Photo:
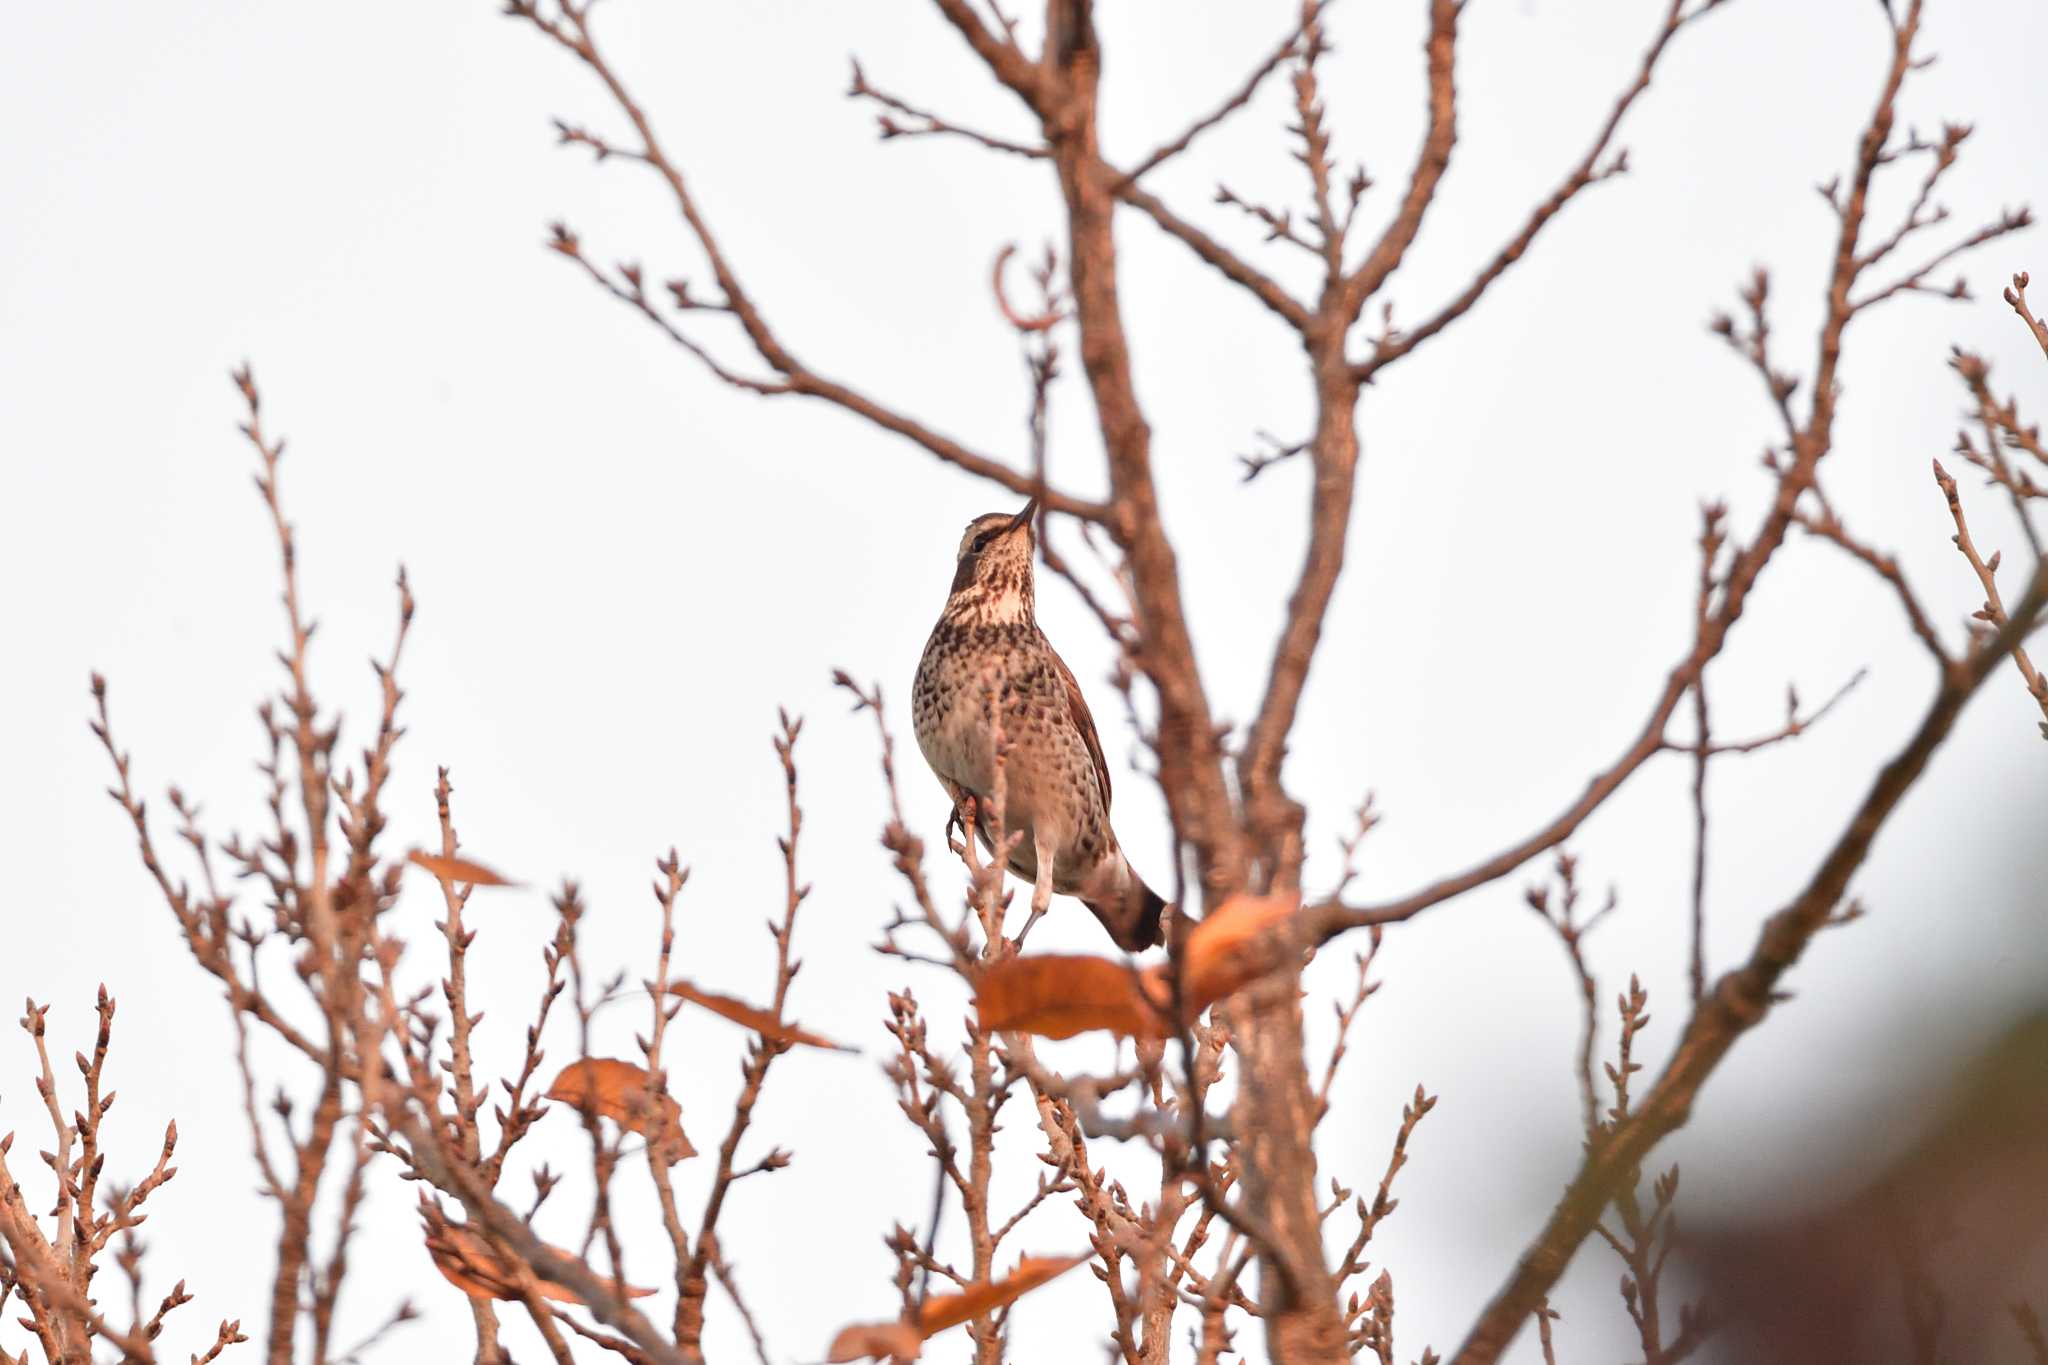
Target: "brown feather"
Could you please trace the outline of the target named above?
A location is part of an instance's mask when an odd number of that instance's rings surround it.
[[[1057,669],[1063,683],[1070,717],[1081,733],[1092,760],[1099,783],[1104,813],[1109,811],[1111,795],[1110,771],[1090,712],[1081,689],[1071,670],[1047,641],[1046,650]]]

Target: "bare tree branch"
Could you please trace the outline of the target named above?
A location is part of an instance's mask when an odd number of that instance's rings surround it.
[[[1371,382],[1380,370],[1408,354],[1468,312],[1494,283],[1525,254],[1546,225],[1584,188],[1623,171],[1626,166],[1625,154],[1603,164],[1602,159],[1626,113],[1648,86],[1658,62],[1673,36],[1687,23],[1725,2],[1710,0],[1687,12],[1683,0],[1671,0],[1665,20],[1639,65],[1635,80],[1619,97],[1591,147],[1548,198],[1539,205],[1515,236],[1482,268],[1466,288],[1418,326],[1379,343],[1370,357],[1355,366],[1354,375],[1362,383]]]
[[[1882,826],[1925,769],[1970,698],[2048,606],[2048,563],[2042,564],[2008,625],[1948,676],[1908,742],[1875,777],[1857,809],[1809,881],[1785,907],[1768,918],[1747,961],[1721,978],[1687,1023],[1673,1057],[1634,1113],[1589,1154],[1553,1213],[1451,1359],[1451,1365],[1482,1365],[1495,1360],[1544,1298],[1623,1181],[1660,1140],[1686,1122],[1700,1088],[1741,1034],[1763,1021],[1776,997],[1777,984],[1830,919]]]

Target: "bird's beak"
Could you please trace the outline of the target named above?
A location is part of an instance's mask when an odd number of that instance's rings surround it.
[[[1015,515],[1004,529],[1006,535],[1030,524],[1036,514],[1039,507],[1039,498],[1033,497],[1020,512]]]

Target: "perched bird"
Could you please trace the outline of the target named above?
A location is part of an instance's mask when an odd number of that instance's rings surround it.
[[[914,725],[920,749],[959,810],[972,797],[978,835],[993,850],[996,715],[1006,747],[1003,830],[1020,836],[1007,864],[1017,875],[1033,882],[1032,921],[1044,913],[1054,892],[1078,896],[1121,948],[1135,952],[1160,942],[1164,901],[1131,869],[1109,824],[1111,780],[1094,723],[1077,681],[1038,627],[1034,614],[1032,521],[1036,499],[1016,514],[985,514],[969,523],[959,545],[950,595],[920,659],[913,690]]]

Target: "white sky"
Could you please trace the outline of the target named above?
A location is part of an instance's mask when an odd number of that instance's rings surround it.
[[[433,764],[451,765],[466,845],[536,884],[584,883],[592,966],[651,969],[653,858],[673,843],[692,866],[681,970],[746,995],[766,989],[782,792],[768,738],[778,703],[806,715],[802,1020],[869,1049],[778,1063],[748,1150],[793,1146],[793,1168],[741,1186],[721,1233],[779,1360],[816,1359],[839,1322],[888,1312],[888,1225],[924,1217],[928,1169],[881,1076],[883,990],[912,984],[950,1036],[963,1002],[954,984],[868,951],[892,907],[871,728],[829,686],[835,666],[904,696],[965,519],[1015,501],[827,410],[728,393],[540,246],[549,219],[567,217],[595,257],[705,276],[649,179],[550,148],[549,114],[617,127],[584,74],[485,4],[242,4],[17,6],[0,66],[0,597],[10,658],[0,677],[0,830],[14,887],[0,998],[48,1000],[60,1048],[85,1046],[96,981],[120,997],[113,1169],[132,1180],[175,1115],[182,1171],[149,1224],[154,1291],[191,1279],[173,1350],[232,1315],[257,1328],[275,1215],[255,1198],[223,1011],[142,875],[85,724],[88,670],[110,676],[116,724],[160,813],[170,781],[205,801],[217,833],[260,815],[253,705],[274,680],[275,568],[226,371],[252,359],[286,460],[323,695],[366,734],[400,560],[419,592],[392,848],[427,838]],[[1321,857],[1369,787],[1388,816],[1370,844],[1363,893],[1396,893],[1474,859],[1550,816],[1629,736],[1688,631],[1697,502],[1725,494],[1745,532],[1768,490],[1755,460],[1773,425],[1753,377],[1703,327],[1757,261],[1773,266],[1782,365],[1807,374],[1833,220],[1810,187],[1844,167],[1875,92],[1885,34],[1869,0],[1736,1],[1682,37],[1625,134],[1634,173],[1589,192],[1470,320],[1386,374],[1361,407],[1365,458],[1349,563],[1288,767]],[[808,360],[1004,457],[1022,460],[1024,389],[985,279],[1002,243],[1038,244],[1056,221],[1050,172],[940,142],[874,144],[870,113],[842,99],[852,52],[876,82],[970,122],[1028,131],[948,30],[922,6],[616,4],[602,27],[771,319]],[[1679,1139],[1688,1218],[1822,1195],[1907,1138],[1914,1088],[2048,984],[2040,947],[2042,754],[2018,680],[2004,676],[1975,705],[1856,883],[1872,917],[1819,943],[1761,1038],[1740,1044]],[[1575,995],[1556,945],[1520,904],[1521,876],[1394,931],[1320,1148],[1327,1173],[1369,1187],[1416,1081],[1444,1098],[1418,1134],[1375,1260],[1396,1275],[1400,1357],[1453,1348],[1576,1160]],[[1240,486],[1233,454],[1307,419],[1294,346],[1263,314],[1135,217],[1121,226],[1128,316],[1164,494],[1217,712],[1248,715],[1299,551],[1306,485],[1298,467]],[[1715,772],[1712,962],[1725,967],[1811,868],[1822,840],[1910,727],[1931,679],[1887,597],[1827,547],[1792,544],[1712,677],[1718,719],[1730,733],[1776,725],[1787,681],[1817,700],[1865,664],[1870,679],[1805,741]],[[1470,9],[1460,50],[1461,145],[1421,243],[1395,283],[1398,322],[1445,298],[1581,151],[1657,21],[1650,3],[1496,0]],[[1855,326],[1830,488],[1856,531],[1896,552],[1953,637],[1976,598],[1926,465],[1949,447],[1963,391],[1941,364],[1952,341],[1986,353],[2037,418],[2048,401],[2040,358],[1996,294],[2007,273],[2048,259],[2036,233],[1973,258],[1974,305],[1908,299]],[[2048,11],[2022,0],[1947,0],[1927,24],[1941,62],[1909,91],[1908,118],[1979,125],[1947,194],[1964,226],[2047,192],[2040,155],[2048,92],[2025,62],[2048,43]],[[1637,970],[1653,991],[1655,1062],[1681,1023],[1688,815],[1678,762],[1653,765],[1575,844],[1593,885],[1619,884],[1624,908],[1593,942],[1606,998]],[[1288,24],[1291,5],[1108,8],[1107,141],[1128,161],[1205,109]],[[1388,211],[1419,136],[1421,5],[1340,6],[1325,87],[1342,157],[1365,156]],[[409,1291],[429,1314],[378,1359],[453,1359],[470,1328],[419,1246],[407,1187],[378,1184],[338,1335],[351,1340]],[[1268,200],[1297,196],[1282,82],[1159,187],[1290,279],[1302,268],[1206,203],[1216,179]],[[476,900],[486,1054],[511,1068],[550,915],[539,891]],[[684,1015],[668,1063],[696,1144],[714,1146],[744,1040],[720,1022]],[[1016,1315],[1017,1359],[1090,1358],[1101,1335],[1100,1291],[1076,1275]],[[1611,1256],[1588,1247],[1558,1301],[1571,1357],[1629,1353]],[[1104,645],[1071,592],[1049,585],[1040,611],[1128,761]],[[1119,782],[1121,836],[1154,882],[1170,881],[1158,794],[1133,774]],[[0,1038],[0,1128],[22,1129],[16,1165],[42,1141],[25,1037]],[[1056,418],[1054,469],[1083,492],[1096,482],[1085,392],[1069,383]],[[1317,1062],[1350,953],[1340,944],[1310,973]],[[1019,1247],[1080,1247],[1086,1226],[1064,1205],[1038,1214]],[[900,733],[912,813],[935,845],[944,806]],[[1040,946],[1100,949],[1092,921],[1063,902]],[[557,1117],[525,1149],[573,1167],[582,1139]],[[1010,1187],[1036,1178],[1021,1113],[1004,1148]],[[431,956],[431,907],[409,900],[397,922]],[[710,1338],[721,1360],[745,1350],[722,1299]],[[1980,544],[2015,539],[1979,493]]]

